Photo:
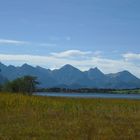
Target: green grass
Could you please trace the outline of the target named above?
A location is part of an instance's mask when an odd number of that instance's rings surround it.
[[[128,140],[140,140],[140,101],[138,100],[99,99],[79,99],[57,98],[40,97],[30,96],[24,96],[22,95],[1,93],[0,96],[0,140]]]
[[[140,89],[131,89],[133,90],[129,89],[127,90],[120,90],[112,91],[112,93],[125,94],[140,94]]]

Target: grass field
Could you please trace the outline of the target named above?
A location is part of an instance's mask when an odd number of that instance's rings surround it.
[[[14,94],[1,93],[0,96],[0,140],[128,140],[140,140],[140,100],[125,100],[103,99],[76,99],[56,98],[40,97],[30,96],[26,96]]]
[[[126,94],[140,94],[140,89],[131,89],[133,90],[129,89],[127,90],[116,90],[111,92],[113,93]]]

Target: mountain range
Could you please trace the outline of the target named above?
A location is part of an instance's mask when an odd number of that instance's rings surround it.
[[[1,63],[0,64],[0,84],[4,83],[7,80],[11,81],[19,77],[21,77],[27,75],[35,76],[39,79],[36,79],[40,82],[39,87],[44,88],[58,87],[65,88],[106,88],[125,89],[140,88],[140,79],[135,76],[128,71],[123,71],[116,73],[109,74],[105,74],[102,72],[97,68],[92,68],[87,71],[81,71],[73,66],[68,64],[64,66],[59,69],[52,70],[43,68],[39,66],[34,67],[30,65],[26,64],[24,64],[20,67],[16,67],[12,65],[7,66]]]

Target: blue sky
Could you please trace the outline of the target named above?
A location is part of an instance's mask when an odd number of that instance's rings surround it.
[[[48,68],[57,68],[67,63],[69,63],[83,70],[93,67],[98,67],[105,73],[120,71],[126,69],[130,71],[139,77],[140,77],[140,37],[140,0],[10,0],[0,0],[0,61],[6,64],[22,65],[24,63],[28,63],[34,65],[39,65]]]

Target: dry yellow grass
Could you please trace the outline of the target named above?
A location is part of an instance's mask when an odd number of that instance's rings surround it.
[[[50,98],[46,97],[24,96],[22,95],[1,93],[0,96],[0,140],[140,140],[140,100],[132,100],[98,99],[82,99]]]

